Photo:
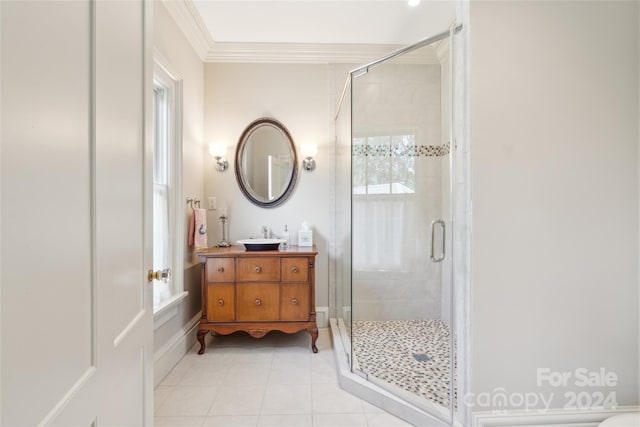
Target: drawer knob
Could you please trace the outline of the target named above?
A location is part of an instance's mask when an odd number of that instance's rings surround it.
[[[219,306],[223,306],[224,304],[224,300],[222,299],[218,299],[217,303]]]
[[[218,267],[217,271],[221,273],[225,272],[224,271],[224,267],[220,266],[221,267]]]
[[[255,272],[258,273],[262,272],[261,271],[261,267],[260,266],[256,266],[255,268]]]
[[[295,298],[294,297],[291,301],[291,302],[293,305],[297,305],[298,304],[298,300]]]
[[[258,306],[262,305],[261,304],[261,300],[260,299],[256,299],[255,301],[255,305]]]
[[[294,265],[291,269],[291,270],[293,273],[297,273],[298,272],[298,268],[295,266]]]

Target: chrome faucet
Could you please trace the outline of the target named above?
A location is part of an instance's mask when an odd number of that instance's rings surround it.
[[[263,239],[264,238],[268,238],[268,228],[265,224],[262,228]]]

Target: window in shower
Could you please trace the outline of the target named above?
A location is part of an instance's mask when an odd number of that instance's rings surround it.
[[[412,215],[412,200],[415,196],[416,166],[415,157],[410,155],[415,146],[415,135],[407,133],[392,135],[361,136],[353,138],[353,202],[354,224],[353,229],[355,246],[353,264],[355,271],[368,272],[398,272],[406,270],[404,243],[407,239],[408,225]]]
[[[415,194],[415,158],[409,154],[414,151],[415,143],[415,134],[403,134],[399,135],[365,136],[353,138],[353,195],[403,194]]]

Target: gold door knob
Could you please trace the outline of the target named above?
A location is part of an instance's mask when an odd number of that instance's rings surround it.
[[[295,266],[291,268],[291,270],[293,273],[297,273],[298,272],[298,268]]]
[[[223,299],[218,299],[217,303],[219,306],[223,306],[224,304],[224,303]]]
[[[148,282],[152,282],[154,280],[158,280],[167,283],[170,281],[172,273],[171,274],[171,269],[168,268],[164,268],[166,269],[156,271],[150,270],[148,272]]]
[[[298,300],[295,298],[294,297],[291,301],[291,302],[293,305],[297,305],[298,304]]]
[[[261,271],[261,267],[260,266],[256,266],[255,268],[255,272],[258,273],[262,272]]]
[[[218,272],[223,273],[224,271],[224,267],[220,266],[217,270]]]
[[[256,299],[255,301],[255,305],[258,306],[262,305],[261,304],[261,300],[260,299]]]

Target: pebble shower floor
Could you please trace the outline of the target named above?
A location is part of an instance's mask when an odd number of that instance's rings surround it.
[[[450,395],[449,377],[450,369],[449,327],[443,320],[396,320],[394,321],[354,321],[352,325],[352,345],[355,356],[361,370],[367,374],[446,407],[449,407]]]

